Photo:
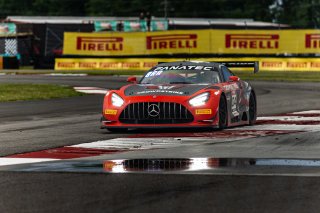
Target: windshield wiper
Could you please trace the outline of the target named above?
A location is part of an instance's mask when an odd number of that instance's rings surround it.
[[[168,84],[193,84],[190,82],[171,82]]]

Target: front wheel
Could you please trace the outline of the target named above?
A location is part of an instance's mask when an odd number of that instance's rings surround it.
[[[252,125],[256,123],[257,113],[257,107],[255,95],[252,93],[250,94],[249,105],[249,125]]]
[[[224,96],[221,96],[219,104],[219,127],[217,127],[221,130],[227,127],[228,112],[227,111],[227,104],[226,100]]]

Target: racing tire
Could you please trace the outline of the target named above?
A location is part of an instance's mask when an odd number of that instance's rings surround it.
[[[249,125],[254,125],[256,123],[257,113],[257,109],[256,98],[254,94],[252,93],[250,94],[249,103]]]
[[[219,125],[218,129],[222,130],[223,129],[227,127],[228,120],[228,116],[227,103],[225,97],[223,95],[220,97],[219,106]]]
[[[129,129],[125,128],[106,128],[109,132],[114,133],[123,133],[127,131]]]

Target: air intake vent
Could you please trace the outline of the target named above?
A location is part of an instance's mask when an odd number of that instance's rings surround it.
[[[193,115],[182,105],[177,103],[169,102],[140,102],[138,103],[134,103],[130,104],[124,109],[120,115],[119,120],[120,122],[130,124],[171,124],[188,123],[193,121]]]

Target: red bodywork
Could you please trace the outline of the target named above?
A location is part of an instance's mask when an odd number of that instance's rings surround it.
[[[117,127],[131,128],[146,127],[217,127],[219,122],[219,116],[217,116],[218,111],[219,107],[219,102],[221,94],[231,92],[235,87],[231,85],[236,85],[236,82],[229,82],[225,83],[222,83],[214,85],[222,89],[204,89],[199,91],[195,93],[190,96],[175,96],[157,95],[135,96],[125,96],[124,91],[129,85],[123,87],[119,90],[110,90],[105,96],[103,106],[103,111],[102,113],[105,120],[102,123],[103,126],[108,128]],[[124,109],[131,103],[137,103],[139,102],[172,102],[181,104],[189,110],[192,114],[194,118],[193,122],[188,123],[178,124],[131,124],[121,123],[119,120],[119,116]],[[190,105],[189,102],[190,99],[204,92],[210,92],[210,98],[204,105],[195,107]],[[124,104],[120,107],[113,106],[111,102],[111,96],[114,92],[124,99]],[[115,114],[107,114],[107,110],[116,110]],[[234,126],[229,121],[227,126]],[[241,122],[241,124],[247,124],[247,122]],[[211,113],[207,110],[210,109]],[[205,112],[207,114],[201,114]],[[114,113],[115,111],[110,111]],[[200,112],[196,110],[200,110]]]

